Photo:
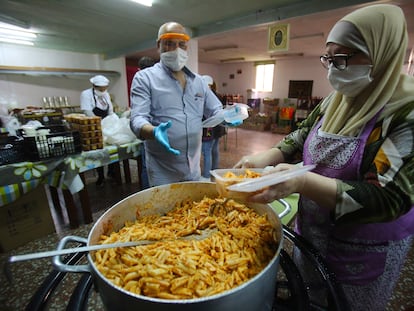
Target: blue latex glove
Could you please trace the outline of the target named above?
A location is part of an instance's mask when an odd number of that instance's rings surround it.
[[[234,110],[230,110],[225,112],[225,118],[229,118],[229,119],[237,117],[237,116],[240,112],[240,109],[237,105],[236,107],[235,105]],[[223,124],[224,126],[231,127],[236,127],[242,124],[244,120],[240,119],[235,119],[235,120],[228,122],[224,121]]]
[[[170,146],[168,137],[167,133],[167,129],[171,127],[172,123],[171,119],[169,121],[165,123],[161,123],[159,126],[155,127],[153,131],[155,139],[171,153],[178,155],[180,154],[180,151],[175,149]]]
[[[243,122],[243,120],[236,120],[229,122],[224,122],[224,124],[223,122],[224,126],[231,127],[236,127],[242,124]]]

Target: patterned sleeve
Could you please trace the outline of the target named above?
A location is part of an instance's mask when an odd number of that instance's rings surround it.
[[[414,204],[414,102],[392,116],[383,120],[377,124],[370,136],[365,149],[361,172],[361,179],[356,181],[338,181],[337,204],[335,212],[335,218],[338,223],[366,223],[391,221],[408,212]]]
[[[273,147],[278,148],[282,151],[286,162],[293,163],[302,161],[303,146],[307,136],[315,123],[320,119],[320,104],[312,111],[306,119],[299,124],[297,129],[286,136],[284,138],[281,142]]]
[[[337,223],[366,223],[391,221],[408,212],[414,205],[414,102],[392,116],[377,123],[375,128],[371,134],[365,148],[360,172],[362,177],[358,180],[338,180],[337,201],[334,218]],[[289,134],[279,143],[275,147],[280,149],[284,155],[286,162],[294,163],[302,160],[303,145],[311,129],[322,116],[319,105],[299,126],[297,130]]]

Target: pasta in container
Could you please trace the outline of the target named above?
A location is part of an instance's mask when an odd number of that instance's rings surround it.
[[[261,177],[263,173],[264,169],[252,168],[247,169],[243,168],[244,169],[218,169],[210,171],[217,188],[218,193],[223,197],[235,199],[241,201],[245,201],[250,196],[254,195],[256,193],[246,193],[235,191],[228,190],[227,187],[239,183]]]

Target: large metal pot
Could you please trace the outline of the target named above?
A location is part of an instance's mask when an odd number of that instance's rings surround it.
[[[236,288],[216,295],[197,299],[175,300],[158,299],[131,293],[115,286],[111,283],[98,271],[93,262],[92,253],[88,254],[88,265],[69,266],[64,264],[57,255],[53,260],[54,264],[59,270],[67,272],[90,272],[93,276],[100,295],[107,310],[120,310],[183,311],[187,310],[208,311],[222,311],[235,310],[239,311],[272,310],[275,291],[276,277],[279,261],[279,255],[283,241],[283,232],[279,216],[270,205],[260,204],[249,204],[257,213],[266,215],[280,237],[281,242],[271,261],[258,275]],[[127,220],[136,220],[136,215],[163,214],[174,207],[176,203],[189,198],[195,201],[200,200],[205,196],[213,198],[218,196],[215,183],[185,182],[184,183],[170,184],[152,188],[136,193],[124,199],[113,206],[98,219],[91,230],[87,239],[75,237],[77,241],[86,242],[88,246],[96,244],[101,234],[122,228]],[[60,242],[59,246],[61,250],[74,237],[67,237]],[[284,206],[290,208],[288,204]]]

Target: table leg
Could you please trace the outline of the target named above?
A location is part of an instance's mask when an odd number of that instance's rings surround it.
[[[53,205],[54,205],[55,210],[61,213],[61,210],[62,208],[60,204],[59,196],[57,188],[52,186],[48,186],[48,188],[50,192],[51,197]]]
[[[141,178],[142,170],[142,156],[140,155],[136,157],[138,173],[138,182],[139,190],[142,190],[142,182]]]
[[[68,215],[70,226],[71,228],[75,228],[79,227],[79,225],[76,206],[72,195],[68,189],[64,189],[62,190]]]
[[[237,126],[235,129],[236,143],[236,149],[238,147],[238,143],[237,132]]]
[[[224,143],[224,151],[227,151],[227,141],[228,135],[227,137],[228,133],[228,129],[226,127],[225,129],[225,133],[223,137]]]
[[[80,176],[82,181],[84,185],[83,189],[79,192],[79,196],[81,204],[84,221],[85,223],[89,223],[93,222],[93,218],[91,210],[88,192],[85,178],[84,173],[80,173]]]
[[[120,169],[120,165],[119,162],[117,162],[109,164],[113,167],[114,177],[115,180],[118,185],[122,185],[122,178]]]
[[[52,205],[51,208],[52,216],[56,216],[58,217],[60,221],[64,222],[65,217],[63,211],[61,198],[60,197],[58,188],[55,187],[47,184],[45,186],[49,191],[51,201],[48,202]]]
[[[123,165],[125,180],[126,183],[130,184],[131,182],[131,176],[130,171],[129,160],[127,159],[125,160],[123,160]]]

